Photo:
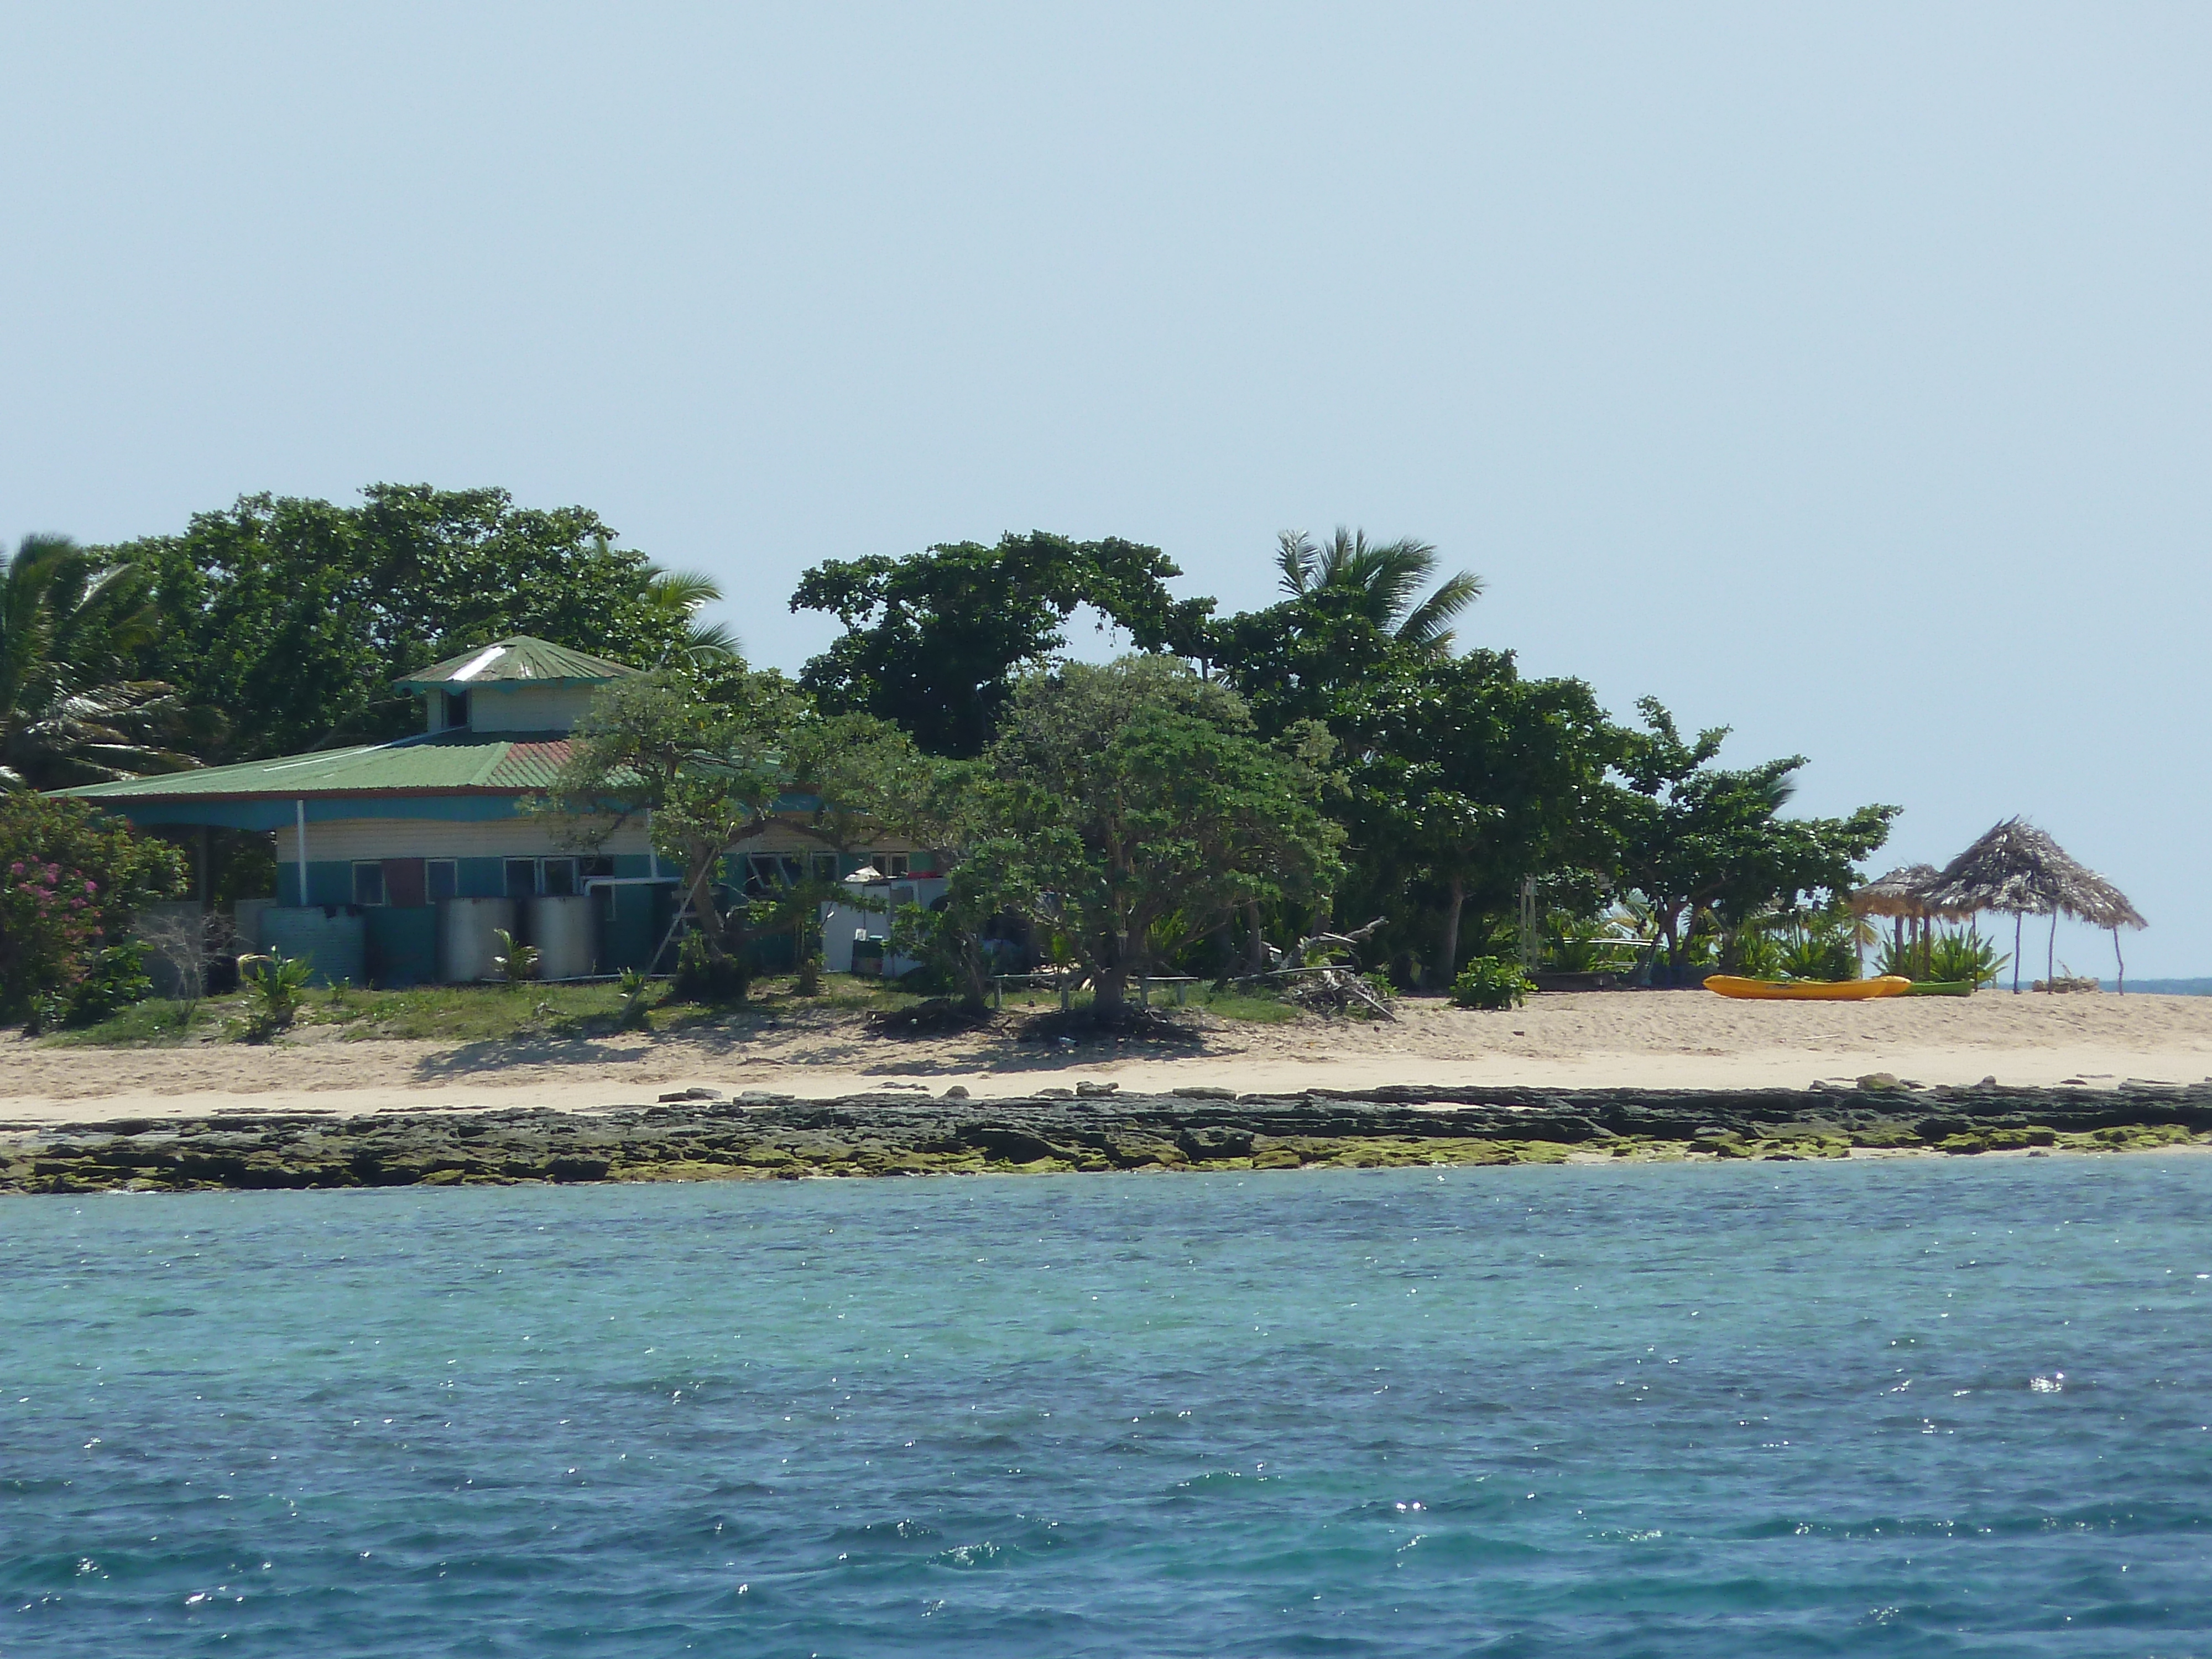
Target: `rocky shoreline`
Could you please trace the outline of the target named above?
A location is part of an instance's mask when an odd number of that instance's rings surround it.
[[[727,1098],[702,1089],[587,1114],[521,1108],[473,1113],[428,1110],[349,1117],[300,1109],[70,1125],[0,1124],[0,1193],[29,1194],[773,1178],[981,1173],[1490,1164],[1602,1158],[1802,1159],[1868,1153],[2112,1151],[2212,1143],[2212,1085],[2127,1083],[2116,1089],[1922,1088],[1875,1076],[1855,1089],[1715,1091],[1395,1088],[1260,1095],[1200,1089],[1140,1096],[1093,1084],[991,1101],[890,1090],[817,1102],[754,1092]]]

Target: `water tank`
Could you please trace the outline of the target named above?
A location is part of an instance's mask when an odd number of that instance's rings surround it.
[[[537,896],[528,901],[529,939],[540,952],[538,976],[544,980],[582,978],[594,972],[595,957],[592,898],[586,895]]]
[[[516,901],[502,897],[455,897],[440,902],[440,977],[444,983],[468,983],[501,976],[492,958],[504,952],[494,933],[502,929],[513,932],[516,920]]]

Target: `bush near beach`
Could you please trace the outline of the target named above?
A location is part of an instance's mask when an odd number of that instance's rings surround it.
[[[100,1018],[150,989],[126,936],[131,915],[145,903],[181,890],[185,878],[182,854],[76,801],[19,791],[0,795],[0,1018],[44,1027]]]

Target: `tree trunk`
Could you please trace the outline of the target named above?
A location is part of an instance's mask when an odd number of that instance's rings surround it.
[[[1448,902],[1444,917],[1441,952],[1442,981],[1440,988],[1449,989],[1456,977],[1459,935],[1465,896],[1464,878],[1455,872],[1449,879]]]
[[[1255,901],[1247,901],[1245,910],[1248,934],[1248,971],[1255,975],[1265,972],[1268,967],[1259,903]]]

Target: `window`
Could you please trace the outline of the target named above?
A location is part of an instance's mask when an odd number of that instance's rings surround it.
[[[902,853],[879,854],[875,860],[878,868],[887,878],[897,878],[906,877],[909,872],[909,854]]]
[[[540,891],[549,896],[572,896],[580,891],[577,876],[577,860],[573,858],[547,858],[543,860]]]
[[[382,906],[386,902],[383,866],[380,861],[355,862],[352,866],[353,903],[357,906]]]
[[[837,855],[830,853],[817,853],[811,855],[809,861],[811,878],[817,882],[833,882],[838,879]]]
[[[538,890],[538,860],[528,858],[511,858],[504,860],[504,896],[510,898],[523,898],[535,896]]]
[[[747,856],[745,890],[750,896],[759,896],[779,886],[795,884],[804,878],[805,866],[801,859],[795,855],[772,854],[753,854]]]
[[[465,690],[447,690],[445,694],[445,726],[447,729],[467,728],[470,721],[469,693]]]
[[[611,856],[583,857],[577,860],[580,891],[582,883],[595,878],[613,878],[615,874],[614,861]]]
[[[449,899],[458,896],[458,879],[457,861],[453,860],[432,860],[427,861],[425,868],[427,898],[433,902],[441,899]]]

